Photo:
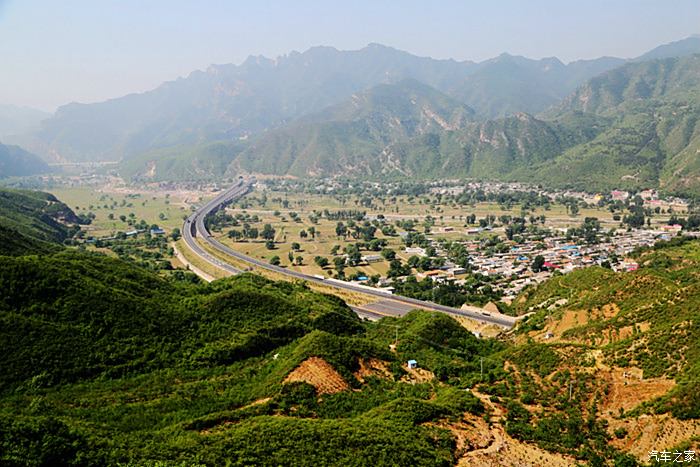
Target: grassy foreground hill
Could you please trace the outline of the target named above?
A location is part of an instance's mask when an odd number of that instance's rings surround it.
[[[451,465],[455,460],[455,444],[450,432],[431,423],[484,409],[475,397],[428,379],[411,384],[398,381],[407,374],[400,364],[404,352],[391,353],[382,336],[371,336],[369,330],[340,299],[314,293],[302,285],[274,283],[252,274],[204,285],[173,282],[114,259],[81,253],[64,252],[46,256],[4,258],[0,263],[0,283],[5,293],[0,301],[0,342],[3,350],[0,410],[0,456],[4,465],[23,465],[29,460],[39,465],[63,464],[80,465],[177,463],[219,465],[229,461],[235,464],[270,464]],[[464,350],[463,365],[491,349],[454,322],[448,344]],[[437,351],[415,343],[410,354],[427,359]],[[420,317],[416,330],[434,327],[434,318]],[[379,366],[355,377],[366,362]],[[442,340],[440,325],[429,337]],[[327,381],[336,381],[336,386],[323,393]],[[303,376],[289,379],[293,371]]]

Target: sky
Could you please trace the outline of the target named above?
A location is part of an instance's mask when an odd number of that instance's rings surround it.
[[[361,0],[345,1],[297,0],[277,1],[255,0],[0,0],[0,103],[27,106],[50,111],[68,102],[95,102],[134,92],[142,92],[213,63],[241,63],[249,54],[273,57],[323,44],[341,49],[360,49],[372,41],[424,56],[479,61],[507,52],[532,58],[556,56],[565,62],[602,56],[635,57],[658,45],[700,33],[700,1],[696,0],[418,0]]]

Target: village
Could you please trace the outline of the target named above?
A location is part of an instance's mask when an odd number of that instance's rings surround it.
[[[681,225],[670,225],[657,229],[635,229],[628,231],[617,231],[610,238],[600,234],[601,240],[594,244],[578,243],[562,235],[549,237],[541,240],[529,240],[519,244],[507,242],[508,249],[504,252],[491,253],[483,247],[483,242],[476,239],[462,242],[470,254],[469,268],[461,267],[448,260],[439,268],[415,274],[419,280],[430,279],[438,283],[448,281],[460,285],[466,282],[465,276],[469,273],[482,275],[495,279],[490,282],[492,288],[502,293],[502,301],[510,303],[525,287],[543,282],[554,274],[565,274],[577,269],[596,265],[607,267],[613,270],[629,272],[637,269],[639,265],[626,257],[635,249],[652,246],[659,241],[667,241],[681,232]],[[406,254],[426,256],[426,248],[412,247],[404,250]],[[440,248],[441,242],[434,239],[431,243],[439,257],[446,252]],[[536,260],[537,256],[541,258],[539,266]]]

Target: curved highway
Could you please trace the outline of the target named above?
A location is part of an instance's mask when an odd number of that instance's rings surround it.
[[[245,180],[241,179],[233,186],[198,209],[186,219],[183,229],[183,237],[188,247],[202,259],[218,267],[235,274],[242,271],[211,255],[198,244],[194,237],[201,238],[216,250],[228,256],[255,266],[306,281],[368,295],[372,295],[382,299],[388,299],[425,309],[437,311],[507,328],[512,328],[515,322],[515,318],[483,312],[459,309],[397,295],[389,295],[385,292],[369,290],[365,287],[359,287],[351,283],[344,283],[340,281],[329,281],[271,264],[238,252],[224,245],[211,236],[205,225],[205,220],[207,216],[249,192],[256,179]]]

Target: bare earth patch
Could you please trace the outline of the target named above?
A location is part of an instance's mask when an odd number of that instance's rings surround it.
[[[661,415],[643,415],[635,419],[615,420],[610,421],[609,429],[611,433],[620,428],[627,430],[627,435],[621,439],[613,438],[612,445],[633,455],[641,461],[647,462],[649,452],[653,450],[660,451],[666,450],[671,451],[677,447],[681,442],[700,436],[700,420],[678,420],[667,414]]]
[[[387,379],[393,379],[393,375],[389,369],[387,363],[381,360],[373,358],[367,359],[359,358],[359,369],[353,374],[358,381],[365,382],[365,379],[369,377],[375,377]]]
[[[429,382],[435,379],[434,373],[428,370],[421,368],[410,369],[404,366],[404,370],[408,373],[402,377],[400,381],[406,383],[415,384]]]
[[[675,381],[670,379],[662,378],[650,378],[644,379],[642,370],[637,368],[611,368],[605,377],[609,384],[609,391],[605,399],[601,408],[601,414],[615,416],[619,414],[620,409],[628,411],[643,403],[665,394],[675,386]]]
[[[331,394],[343,391],[349,389],[349,386],[340,374],[327,362],[321,358],[317,357],[310,357],[303,362],[288,375],[284,381],[285,383],[296,382],[304,382],[314,386],[319,394]]]

